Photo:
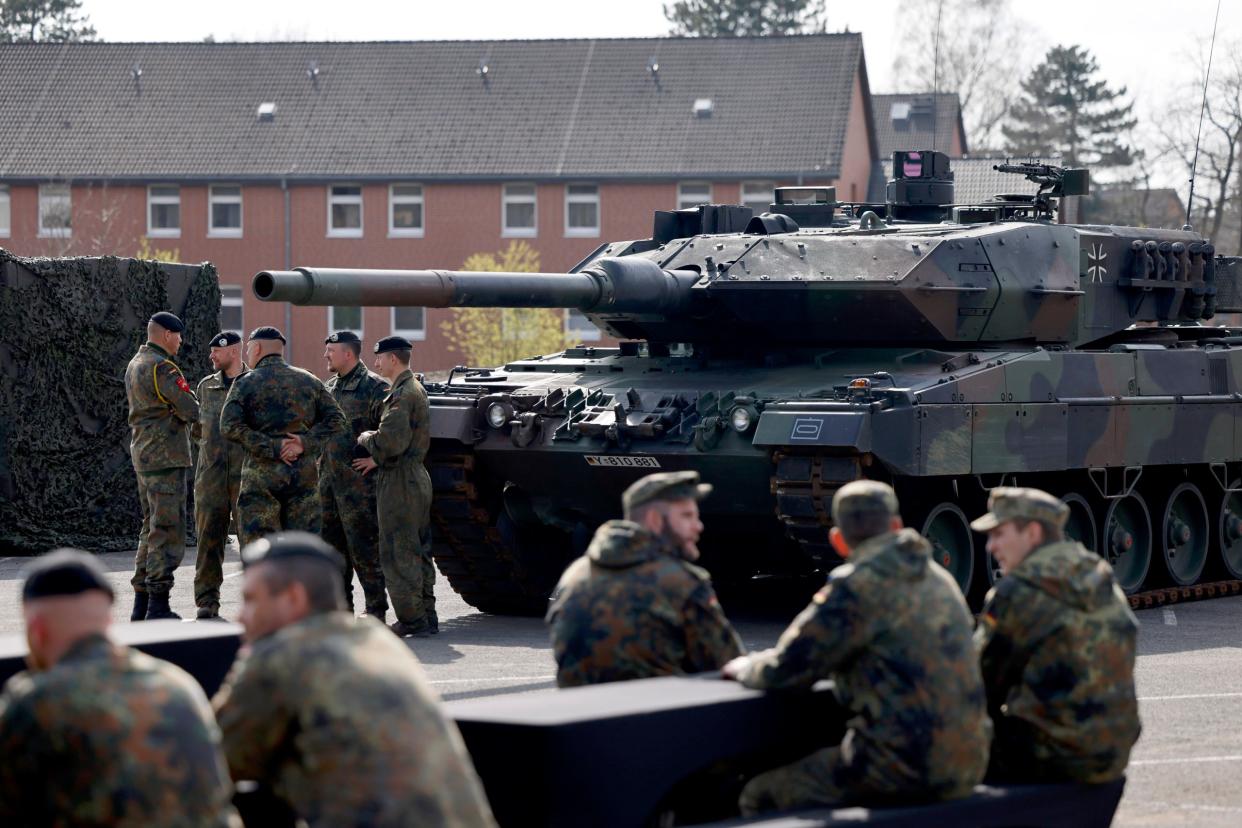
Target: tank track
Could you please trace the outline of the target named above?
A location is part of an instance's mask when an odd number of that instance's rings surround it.
[[[1131,608],[1136,610],[1159,607],[1174,603],[1180,603],[1224,597],[1242,595],[1242,580],[1228,580],[1224,581],[1202,583],[1186,586],[1159,588],[1130,595],[1129,600]]]
[[[522,561],[519,553],[503,536],[495,521],[495,516],[480,500],[473,476],[475,459],[470,455],[431,455],[426,460],[434,491],[431,513],[434,536],[432,550],[435,563],[454,589],[465,601],[483,612],[510,615],[540,616],[547,610],[547,572],[533,570]]]

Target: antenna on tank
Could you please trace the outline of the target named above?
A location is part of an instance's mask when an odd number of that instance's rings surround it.
[[[939,43],[941,31],[941,16],[943,8],[943,0],[939,0],[937,7],[937,14],[934,41],[933,92],[932,105],[932,114],[933,126],[932,143],[931,150],[937,150],[938,116],[938,107],[939,87],[938,83],[939,67]]]
[[[1195,148],[1189,182],[1189,191],[1184,230],[1192,230],[1191,221],[1196,174],[1202,128],[1206,107],[1206,101],[1209,87],[1210,73],[1214,50],[1220,7],[1220,0],[1218,0],[1211,41],[1207,66],[1205,75],[1200,117],[1196,138]]]

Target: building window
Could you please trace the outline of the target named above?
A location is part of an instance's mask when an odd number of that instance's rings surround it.
[[[392,333],[410,340],[424,340],[426,336],[426,326],[425,309],[421,307],[402,307],[392,307],[391,324]]]
[[[69,185],[48,184],[40,185],[38,199],[39,215],[38,236],[68,238],[71,234],[71,195]]]
[[[601,330],[580,311],[575,309],[566,309],[565,330],[571,342],[600,340],[601,336]]]
[[[711,184],[706,182],[683,182],[678,184],[677,209],[687,209],[711,202],[712,194]]]
[[[0,185],[0,237],[8,237],[11,232],[11,197],[8,185]]]
[[[570,184],[566,186],[565,205],[565,236],[598,236],[600,232],[600,203],[598,186],[593,184]]]
[[[328,237],[361,237],[363,233],[363,216],[362,187],[353,185],[335,185],[329,187],[328,196],[329,200]]]
[[[178,185],[153,185],[148,187],[148,223],[147,236],[152,237],[180,237],[180,193]]]
[[[392,184],[389,189],[389,236],[398,237],[422,237],[424,233],[424,199],[422,186],[415,184]]]
[[[508,237],[534,237],[537,233],[537,212],[536,189],[535,184],[507,184],[503,186],[502,207],[502,235]]]
[[[239,286],[220,285],[221,299],[220,322],[222,331],[233,331],[244,338],[243,309],[243,289]]]
[[[222,237],[242,237],[242,188],[237,185],[211,185],[209,189],[209,236]]]
[[[328,317],[328,333],[339,331],[352,331],[361,338],[363,334],[363,321],[362,308],[358,306],[330,306]]]
[[[770,211],[774,196],[775,183],[768,181],[748,181],[741,184],[741,202],[743,206],[750,207],[756,216]]]

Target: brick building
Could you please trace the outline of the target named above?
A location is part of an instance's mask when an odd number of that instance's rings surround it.
[[[605,241],[649,236],[652,211],[712,201],[766,207],[777,184],[835,184],[841,199],[864,199],[878,159],[861,35],[849,33],[777,38],[410,42],[404,43],[0,44],[0,245],[26,256],[176,251],[181,260],[215,262],[225,294],[223,326],[240,330],[273,323],[290,333],[293,362],[319,370],[323,336],[332,328],[358,328],[368,342],[397,330],[419,341],[417,363],[429,371],[461,362],[439,331],[446,311],[379,308],[296,308],[254,301],[247,285],[257,270],[301,265],[383,268],[457,268],[470,254],[500,250],[512,239],[525,239],[540,253],[543,270],[567,269]],[[585,339],[598,334],[586,319],[566,319]]]

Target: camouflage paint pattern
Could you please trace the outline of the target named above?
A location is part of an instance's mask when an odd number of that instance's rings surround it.
[[[495,824],[480,783],[456,727],[445,718],[417,660],[407,646],[376,620],[335,612],[312,615],[255,642],[239,659],[213,701],[223,733],[224,750],[233,779],[251,779],[271,788],[311,826],[445,826],[449,828],[486,828]]]
[[[355,571],[363,589],[368,613],[382,617],[387,609],[384,578],[379,556],[375,472],[363,476],[352,468],[357,438],[361,433],[378,428],[389,387],[385,381],[359,361],[346,376],[328,378],[326,387],[342,410],[349,427],[329,441],[320,459],[318,490],[323,520],[322,537],[340,551],[345,559],[344,578],[347,598],[352,609],[352,579]]]
[[[194,484],[194,498],[197,541],[194,587],[196,605],[218,610],[223,573],[222,569],[231,516],[235,518],[240,529],[241,523],[237,507],[245,451],[240,444],[228,440],[220,433],[220,415],[229,389],[236,378],[230,379],[221,370],[202,379],[197,389],[200,406],[199,416],[192,428],[191,435],[197,450]],[[239,377],[249,370],[244,368]]]
[[[1134,681],[1137,623],[1107,563],[1075,542],[1058,542],[1035,549],[989,592],[975,635],[991,714],[996,726],[991,765],[996,776],[1023,781],[1071,780],[1094,783],[1120,778],[1140,730]]]
[[[685,561],[678,550],[633,521],[612,520],[599,527],[585,555],[573,562],[566,570],[553,593],[547,618],[558,669],[557,686],[569,687],[667,675],[680,675],[716,670],[744,651],[741,641],[723,613],[706,571]]]
[[[241,826],[230,804],[232,791],[220,746],[220,733],[200,686],[179,668],[113,643],[100,634],[79,639],[50,671],[21,673],[7,681],[0,702],[0,824],[11,826],[55,825],[192,828]]]
[[[362,443],[378,465],[376,488],[380,558],[385,583],[397,621],[412,625],[436,619],[434,591],[435,571],[428,539],[433,484],[423,462],[430,444],[428,399],[425,390],[409,369],[397,377],[384,401],[378,429]]]
[[[135,557],[135,570],[130,582],[136,591],[165,595],[172,589],[176,569],[183,561],[185,549],[186,471],[182,467],[156,472],[137,472],[136,476],[143,519],[138,548]]]
[[[288,365],[281,356],[269,353],[251,371],[235,380],[227,395],[219,423],[224,437],[241,445],[246,453],[242,466],[238,504],[242,545],[277,531],[298,529],[318,533],[321,526],[316,461],[330,439],[348,428],[342,412],[319,379],[308,372]],[[301,435],[305,452],[289,466],[280,459],[281,444],[288,432]]]
[[[855,548],[849,562],[832,570],[827,583],[781,637],[775,648],[752,655],[738,678],[745,686],[763,689],[806,687],[823,678],[833,678],[841,703],[853,714],[842,744],[754,778],[744,789],[740,805],[746,813],[813,803],[955,797],[966,796],[985,774],[991,730],[979,665],[971,639],[972,620],[953,578],[930,558],[930,545],[915,532],[908,529],[869,539]]]

